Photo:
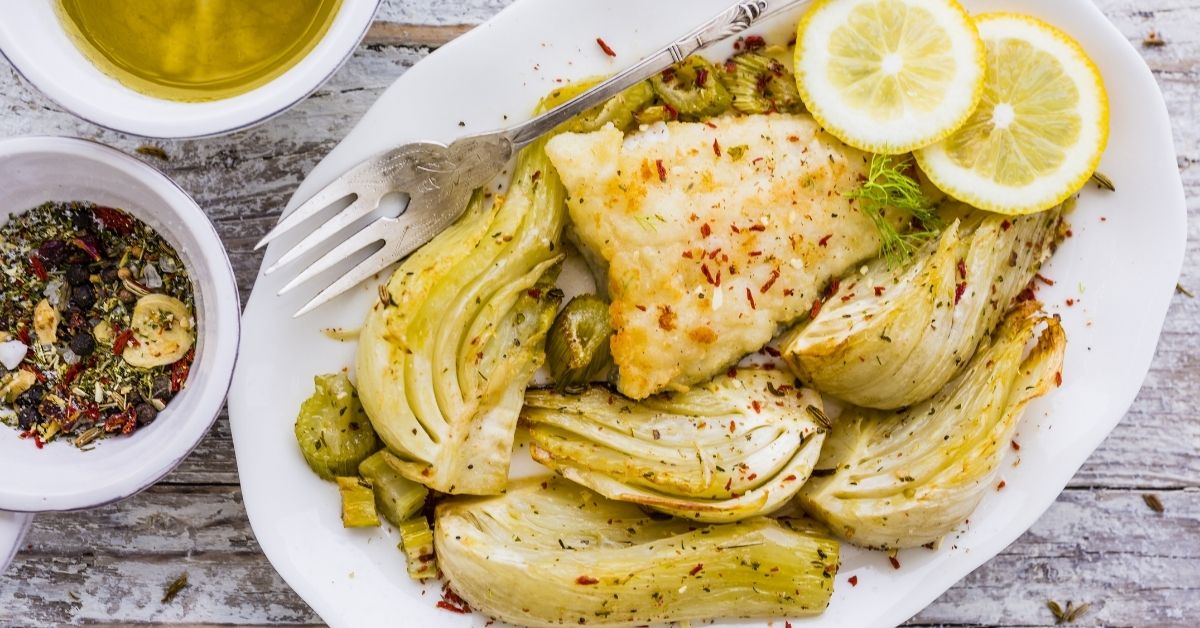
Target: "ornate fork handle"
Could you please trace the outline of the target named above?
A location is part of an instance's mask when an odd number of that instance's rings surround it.
[[[659,73],[694,53],[742,32],[769,16],[784,10],[811,2],[811,0],[746,0],[733,5],[711,20],[671,44],[566,103],[526,123],[514,127],[505,132],[515,152],[575,116],[617,95],[630,87]]]

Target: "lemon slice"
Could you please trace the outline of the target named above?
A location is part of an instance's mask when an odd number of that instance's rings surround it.
[[[820,0],[810,8],[799,24],[795,54],[798,88],[811,113],[828,131],[851,146],[876,153],[899,154],[936,143],[964,124],[979,101],[985,74],[984,48],[973,21],[955,0]]]
[[[983,209],[1006,214],[1031,214],[1057,205],[1081,188],[1096,169],[1107,144],[1109,132],[1109,104],[1102,77],[1079,44],[1063,32],[1032,17],[1008,14],[987,14],[976,19],[987,49],[989,67],[981,104],[967,124],[944,141],[915,153],[921,167],[935,185],[950,195]]]

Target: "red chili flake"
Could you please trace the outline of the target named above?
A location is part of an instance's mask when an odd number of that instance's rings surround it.
[[[713,148],[714,152],[717,157],[722,157],[722,152],[721,147],[718,139],[714,139],[713,144]]]
[[[900,569],[900,562],[896,556],[889,556],[889,560],[894,569]]]
[[[1048,286],[1054,286],[1056,282],[1046,277],[1039,273],[1035,274],[1035,278],[1042,282]]]
[[[731,488],[732,482],[732,477],[730,477],[727,481],[726,485],[724,486],[724,490],[728,492]]]
[[[702,264],[701,270],[706,279],[709,284],[713,285],[717,285],[715,280],[710,270],[706,264]]]
[[[703,568],[703,563],[698,563],[689,571],[689,575],[694,576],[700,572]]]
[[[854,292],[851,292],[841,297],[841,301],[844,303],[854,298],[855,294]]]
[[[840,279],[834,279],[827,288],[827,296],[830,297],[837,293],[840,287]]]
[[[30,338],[28,328],[22,326],[18,331],[18,337],[22,343],[28,346],[30,343]]]
[[[1020,451],[1021,447],[1019,443],[1014,440],[1010,442],[1012,449],[1015,451]]]
[[[745,290],[745,293],[750,305],[751,305],[752,309],[756,310],[756,304],[751,290],[748,286]]]
[[[790,623],[790,622],[785,621],[785,628],[792,628],[792,626]],[[775,571],[779,568],[776,568],[771,571]]]
[[[114,355],[121,355],[128,344],[132,343],[137,347],[138,340],[134,338],[132,329],[126,329],[116,336],[113,346],[113,351]]]
[[[693,259],[693,254],[691,250],[687,250],[682,253],[682,257],[685,258],[689,259]]]
[[[965,264],[965,260],[961,259],[957,261],[957,269],[959,276],[965,279],[967,276],[967,270]]]
[[[813,303],[811,307],[810,315],[810,319],[816,319],[821,311],[822,307],[822,301],[819,299],[814,299]]]
[[[34,443],[38,450],[44,448],[45,443],[38,434],[33,434]]]
[[[1004,489],[1006,485],[1006,481],[1002,480],[998,483],[998,484],[996,488],[997,491],[1000,491]]]
[[[716,260],[717,256],[720,254],[722,249],[719,247],[708,253],[707,257],[711,260]]]
[[[738,373],[736,367],[730,367],[727,371],[726,373],[727,377],[732,378],[736,378]]]
[[[826,247],[829,241],[833,237],[833,233],[828,235],[826,235],[819,240],[819,246]]]
[[[848,580],[849,584],[853,587],[856,587],[858,583],[858,578],[855,574],[854,576],[850,576]]]
[[[527,295],[534,299],[540,299],[542,293],[540,289],[536,288],[531,289],[527,290]]]
[[[726,72],[731,74],[737,72],[737,65],[734,61],[730,60],[724,64],[724,68]],[[739,44],[735,42],[735,49],[739,47]]]
[[[700,230],[702,237],[706,238],[711,235],[712,230],[709,224],[706,222],[701,225]]]
[[[44,281],[48,280],[48,274],[40,258],[36,254],[30,255],[29,260],[33,271],[39,280]]]
[[[135,228],[132,218],[119,210],[107,207],[96,207],[92,210],[95,216],[105,227],[114,231],[122,235],[127,235],[133,232]]]
[[[885,288],[881,286],[878,286],[874,288],[874,293],[876,297],[882,296],[885,290]]]
[[[194,357],[194,349],[190,349],[185,356],[173,364],[171,368],[170,384],[172,392],[177,392],[181,390],[188,377]]]
[[[467,614],[471,612],[470,608],[462,607],[457,607],[444,600],[441,600],[436,603],[437,608],[460,614]]]
[[[647,307],[644,305],[636,305],[635,307],[641,311],[645,312],[646,310],[647,312]]]
[[[69,387],[70,385],[78,375],[81,369],[81,365],[79,362],[70,365],[65,371],[61,380],[64,386]]]
[[[757,413],[761,413],[762,407],[761,402],[757,400],[753,400],[751,406],[753,410]]]
[[[762,232],[766,230],[766,226],[760,223],[757,223],[749,227],[749,231],[756,232]]]
[[[1067,298],[1065,302],[1068,307],[1072,307],[1075,303],[1075,299],[1071,298]]]
[[[791,135],[787,137],[788,141],[793,143],[797,143],[800,141],[800,137],[796,135]]]
[[[757,257],[763,255],[763,251],[756,250],[754,251],[749,252],[749,256],[753,257]]]
[[[660,181],[665,183],[667,180],[667,172],[662,159],[656,160],[656,165]]]
[[[679,117],[679,111],[674,107],[667,103],[663,103],[663,106],[667,112],[670,120],[677,120]]]
[[[790,288],[788,288],[784,290],[784,295],[789,297],[794,295],[794,289]]]
[[[69,242],[73,245],[87,253],[94,261],[99,262],[102,257],[100,254],[92,245],[80,238],[74,238]]]
[[[790,474],[784,478],[784,481],[794,481],[798,479],[796,475],[794,474]]]
[[[675,68],[668,68],[661,73],[662,79],[667,82],[673,82],[676,76]]]
[[[763,348],[763,351],[772,357],[781,357],[781,352],[777,349],[768,345]],[[788,387],[786,385],[778,387],[780,391],[790,387]]]
[[[708,78],[709,74],[707,70],[701,67],[697,72],[695,82],[696,88],[702,88],[706,85]]]
[[[617,57],[616,53],[611,47],[605,40],[601,38],[597,38],[596,41],[598,45],[605,54],[611,57]]]
[[[714,129],[720,128],[715,124],[710,121],[705,121],[704,124],[708,127]]]
[[[955,292],[955,300],[954,302],[956,306],[960,301],[965,292],[967,285],[965,281],[961,283],[957,284]]]
[[[1012,224],[1009,220],[1005,219],[1007,220],[1002,221],[1001,225],[1002,231],[1006,231],[1011,228]]]
[[[757,35],[752,35],[745,37],[743,44],[746,50],[755,51],[766,47],[765,39],[761,36]]]
[[[1055,372],[1055,383],[1057,387],[1062,387],[1063,379],[1061,371]]]
[[[581,575],[576,580],[576,584],[583,585],[591,585],[598,584],[599,580],[586,575]]]
[[[531,177],[531,182],[535,183],[540,179],[542,175],[542,171],[538,169]]]
[[[732,420],[731,420],[729,429],[731,434],[736,432],[736,421]]]

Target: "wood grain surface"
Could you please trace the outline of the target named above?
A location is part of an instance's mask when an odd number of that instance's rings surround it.
[[[1180,292],[1174,299],[1152,369],[1133,408],[1041,520],[1017,542],[953,588],[912,620],[912,625],[1054,625],[1046,600],[1091,604],[1075,625],[1200,625],[1200,427],[1196,401],[1200,396],[1200,302]],[[162,483],[129,501],[88,512],[39,516],[12,567],[0,579],[0,626],[49,626],[67,624],[308,625],[321,621],[286,585],[259,551],[242,505],[228,424],[224,414],[200,448]],[[387,86],[430,51],[501,10],[510,0],[386,0],[374,27],[348,64],[325,86],[288,113],[254,129],[213,140],[156,142],[171,158],[166,162],[142,156],[174,177],[213,218],[233,258],[243,299],[250,293],[261,259],[251,248],[273,223],[300,180],[347,132]],[[1100,7],[1144,56],[1162,88],[1171,114],[1190,215],[1188,251],[1181,286],[1200,293],[1199,223],[1200,207],[1200,0],[1097,0]],[[97,128],[68,115],[25,83],[8,64],[0,59],[0,136],[67,135],[93,138],[131,152],[144,141]],[[191,582],[172,601],[162,602],[164,588],[183,572]],[[1159,31],[1167,45],[1151,48],[1141,43],[1150,31]],[[1145,495],[1157,495],[1165,511],[1157,514],[1146,505]]]

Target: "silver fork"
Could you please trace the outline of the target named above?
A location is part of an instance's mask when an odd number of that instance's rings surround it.
[[[365,249],[382,242],[384,246],[320,292],[294,315],[299,317],[348,290],[424,245],[461,215],[473,191],[496,177],[515,153],[568,120],[664,70],[696,52],[742,32],[771,15],[807,3],[812,0],[751,0],[739,2],[669,45],[563,105],[525,123],[510,128],[458,139],[448,146],[433,142],[415,142],[374,156],[332,182],[286,217],[256,245],[256,250],[294,230],[328,207],[353,196],[353,202],[303,239],[263,272],[265,276],[293,263],[338,235],[341,231],[376,210],[385,196],[395,192],[408,195],[408,205],[398,217],[382,217],[350,236],[298,274],[278,292],[282,296]]]

